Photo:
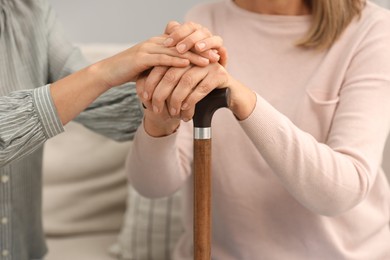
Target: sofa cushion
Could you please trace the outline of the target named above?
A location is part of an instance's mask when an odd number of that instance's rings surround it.
[[[76,123],[70,123],[65,127],[66,132],[48,141],[45,146],[44,157],[44,169],[43,210],[45,231],[47,236],[71,235],[107,231],[119,231],[121,226],[126,206],[127,184],[124,168],[124,163],[126,155],[131,146],[131,142],[120,143],[110,140],[91,131]]]

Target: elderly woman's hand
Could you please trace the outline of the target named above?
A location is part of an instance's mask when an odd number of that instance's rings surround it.
[[[171,67],[166,71],[162,68],[163,77],[156,85],[154,79],[150,79],[152,74],[145,75],[141,80],[137,81],[137,92],[147,109],[145,120],[150,125],[145,125],[145,129],[149,132],[148,128],[151,124],[162,132],[154,132],[155,136],[167,135],[173,132],[178,126],[181,120],[188,121],[193,118],[196,103],[202,99],[215,88],[229,88],[229,98],[228,102],[229,108],[238,119],[242,120],[248,117],[252,112],[256,103],[256,96],[254,92],[232,77],[220,63],[211,63],[203,67],[191,65],[186,67],[178,68]],[[145,89],[152,94],[151,98],[146,99],[141,95]],[[153,84],[148,84],[148,81],[153,81]]]
[[[211,63],[214,62],[218,62],[224,66],[226,66],[227,62],[227,54],[226,50],[223,46],[223,41],[221,37],[214,35],[205,27],[199,24],[192,22],[188,22],[181,24],[175,21],[171,21],[166,25],[165,33],[168,34],[168,38],[165,40],[164,44],[169,47],[175,46],[179,53],[184,53],[190,50],[203,56],[204,57],[209,59]]]

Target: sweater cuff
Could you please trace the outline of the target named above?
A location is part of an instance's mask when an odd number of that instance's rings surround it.
[[[257,100],[255,108],[252,113],[249,117],[239,122],[241,126],[250,138],[254,138],[251,140],[257,140],[261,142],[274,142],[274,137],[277,133],[284,132],[285,128],[289,121],[286,117],[281,115],[278,111],[263,98],[257,94]],[[261,135],[258,134],[261,133]]]
[[[61,121],[58,116],[57,111],[51,96],[50,88],[50,84],[43,86],[33,90],[33,101],[37,111],[37,114],[39,118],[46,136],[48,138],[58,135],[60,133],[64,132],[64,128]]]
[[[139,128],[136,134],[137,137],[141,142],[143,144],[140,150],[143,153],[155,153],[155,156],[161,156],[161,152],[162,150],[166,150],[166,147],[171,147],[171,148],[175,147],[175,145],[177,138],[177,131],[167,136],[157,137],[150,136],[145,130],[144,125],[144,121],[142,121],[142,123]],[[151,150],[150,147],[154,147]]]

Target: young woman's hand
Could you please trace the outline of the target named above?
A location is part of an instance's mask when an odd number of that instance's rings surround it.
[[[164,45],[167,37],[163,35],[162,36],[154,37],[138,44],[113,56],[103,60],[89,67],[100,76],[103,82],[109,87],[120,85],[132,81],[136,81],[138,75],[144,71],[156,66],[179,67],[187,67],[190,63],[199,66],[205,66],[210,63],[208,59],[189,51],[180,54],[175,47],[168,47]]]
[[[221,37],[212,34],[208,29],[204,27],[199,24],[192,22],[188,22],[181,24],[175,21],[171,21],[166,25],[165,33],[169,37],[163,42],[167,47],[171,47],[175,46],[179,53],[184,53],[190,50],[193,52],[197,53],[210,60],[210,62],[218,62],[224,66],[226,66],[227,62],[227,54],[226,50],[223,46],[223,41]]]

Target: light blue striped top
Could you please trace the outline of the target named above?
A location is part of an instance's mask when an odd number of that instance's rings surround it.
[[[46,140],[64,131],[63,127],[57,115],[50,93],[49,83],[57,80],[85,66],[86,62],[81,56],[80,51],[67,41],[53,11],[46,0],[0,0],[0,260],[23,260],[42,259],[47,251],[44,241],[41,215],[42,179],[41,175],[43,145]],[[134,87],[129,85],[113,89],[102,96],[76,119],[87,127],[93,130],[117,140],[129,140],[140,123],[142,114]]]

